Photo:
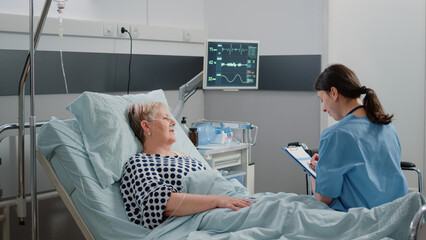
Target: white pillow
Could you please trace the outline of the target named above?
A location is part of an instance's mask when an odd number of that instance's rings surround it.
[[[122,169],[125,162],[136,153],[142,151],[142,147],[140,142],[136,137],[130,127],[126,115],[126,110],[131,103],[138,102],[161,102],[167,104],[166,98],[162,90],[157,90],[144,94],[114,96],[105,94],[89,92],[85,92],[69,105],[66,109],[75,115],[81,129],[86,149],[100,184],[104,188],[113,183],[121,178]]]
[[[102,189],[121,179],[123,167],[130,157],[143,150],[140,142],[136,137],[131,129],[127,119],[126,112],[129,105],[135,102],[160,102],[164,103],[168,106],[167,100],[162,90],[156,90],[145,94],[141,94],[117,96],[90,92],[85,92],[69,105],[66,109],[75,115],[81,129],[85,147]],[[178,152],[183,152],[203,162],[207,168],[210,168],[207,163],[192,143],[178,124],[175,126],[176,142],[171,149]],[[172,116],[175,121],[177,120]]]

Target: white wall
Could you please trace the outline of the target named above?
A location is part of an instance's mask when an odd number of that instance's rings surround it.
[[[320,127],[319,102],[314,92],[266,91],[245,91],[235,92],[205,91],[205,115],[207,119],[244,121],[248,121],[259,127],[258,142],[253,148],[252,157],[255,162],[255,192],[292,192],[306,194],[304,174],[300,167],[284,153],[281,147],[286,146],[289,142],[302,141],[315,149],[318,145]],[[205,21],[205,27],[208,31],[208,38],[216,39],[260,40],[260,55],[300,55],[315,54],[319,55],[323,53],[323,7],[324,1],[312,0],[271,0],[267,1],[249,0],[236,0],[232,1],[220,0],[204,1]],[[303,67],[299,70],[303,72]]]
[[[141,27],[157,27],[157,35],[165,34],[164,39],[168,38],[167,34],[176,33],[172,29],[168,32],[160,27],[174,28],[194,29],[202,30],[203,26],[203,1],[192,0],[174,1],[169,0],[153,1],[145,0],[141,1],[135,0],[130,0],[123,3],[111,0],[97,1],[74,0],[67,1],[63,13],[65,35],[70,30],[69,25],[78,33],[78,26],[69,24],[68,20],[77,20],[100,23],[101,25],[95,28],[93,32],[103,31],[102,23],[137,25]],[[67,36],[60,42],[58,36],[49,34],[43,34],[38,46],[38,50],[53,50],[58,51],[61,45],[64,51],[97,52],[125,53],[129,51],[129,39],[107,38],[89,38],[82,36]],[[203,56],[203,44],[198,43],[165,41],[137,40],[133,44],[133,52],[137,54],[159,54],[170,55]],[[0,49],[28,49],[28,34],[15,33],[12,26],[17,23],[8,23],[2,22],[0,26],[4,26],[8,32],[0,32]],[[23,0],[16,1],[0,0],[0,14],[12,14],[28,16],[29,9],[28,2]],[[51,29],[51,25],[57,26],[58,16],[56,3],[52,1],[48,17],[51,22],[47,22],[45,28]],[[40,16],[44,4],[44,0],[35,0],[34,5],[34,16]],[[24,30],[28,29],[28,22],[25,21],[21,24],[26,24]]]
[[[205,1],[204,5],[205,11],[205,28],[209,33],[209,38],[228,39],[235,39],[260,40],[260,45],[259,49],[261,55],[284,55],[322,54],[322,5],[324,1],[312,0],[270,0],[266,1],[250,0],[245,1],[239,0],[230,1],[222,0],[216,1]]]
[[[166,0],[157,0],[153,1],[145,0],[127,0],[123,3],[112,0],[95,1],[79,0],[71,0],[66,2],[65,9],[63,13],[64,19],[69,18],[74,19],[112,22],[135,23],[162,26],[203,28],[203,1],[191,0],[182,0],[178,1]],[[0,0],[0,13],[9,13],[23,15],[28,15],[29,10],[29,2],[25,0]],[[34,15],[40,16],[45,0],[34,0]],[[56,18],[58,15],[56,11],[57,7],[53,0],[48,17]]]
[[[425,173],[425,43],[425,0],[377,0],[373,1],[367,0],[329,0],[329,63],[342,63],[354,70],[363,85],[375,90],[386,112],[395,114],[394,124],[399,134],[402,147],[402,161],[412,161]],[[417,187],[416,178],[409,176],[409,185],[412,189]]]

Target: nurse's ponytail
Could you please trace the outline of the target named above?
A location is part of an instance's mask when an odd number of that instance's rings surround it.
[[[361,94],[366,94],[363,100],[364,108],[367,114],[368,119],[372,122],[378,124],[382,124],[386,125],[392,122],[393,114],[386,114],[374,90],[361,85],[357,77],[354,72],[345,66],[341,64],[335,64],[328,67],[322,72],[314,83],[314,87],[317,92],[321,90],[329,92],[331,89],[331,87],[335,87],[339,93],[348,98],[360,98]]]
[[[374,90],[363,86],[363,92],[365,96],[363,100],[363,104],[367,114],[367,116],[371,122],[379,124],[383,124],[386,125],[392,122],[393,114],[387,114],[385,113],[381,104]]]

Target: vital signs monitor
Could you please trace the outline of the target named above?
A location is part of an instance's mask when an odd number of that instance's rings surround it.
[[[259,55],[259,41],[247,41],[225,40],[207,40],[205,44],[204,67],[203,89],[258,89],[258,77]]]

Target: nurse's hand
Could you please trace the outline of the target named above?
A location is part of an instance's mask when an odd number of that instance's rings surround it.
[[[310,166],[314,171],[315,169],[315,167],[318,161],[319,157],[319,156],[318,154],[314,154],[312,158],[311,157]]]

